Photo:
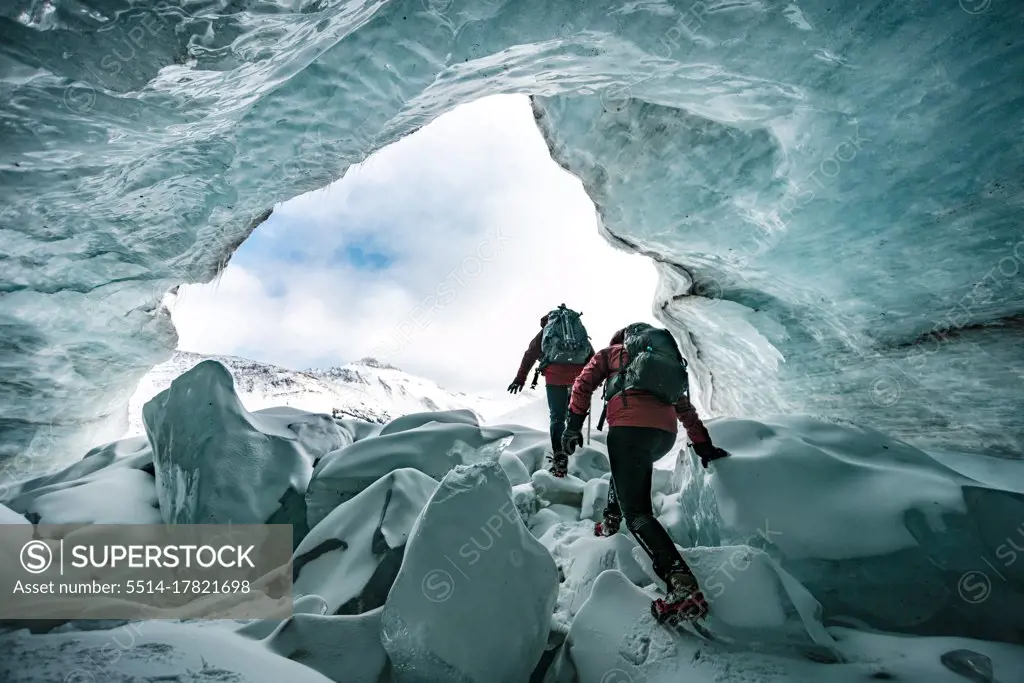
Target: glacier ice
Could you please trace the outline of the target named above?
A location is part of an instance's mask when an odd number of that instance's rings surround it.
[[[350,499],[388,472],[401,468],[414,468],[439,481],[454,466],[482,460],[497,461],[503,448],[508,442],[511,432],[459,422],[430,421],[419,426],[357,442],[339,450],[326,454],[316,465],[306,493],[309,525],[314,527],[336,506]]]
[[[555,565],[545,548],[526,530],[510,499],[511,488],[499,464],[492,462],[457,467],[444,476],[417,522],[406,545],[405,559],[383,609],[381,638],[392,664],[392,677],[398,683],[445,681],[459,682],[528,681],[545,648],[558,585]]]
[[[960,638],[908,638],[890,634],[868,633],[840,628],[832,629],[842,663],[825,663],[803,658],[784,658],[776,654],[751,652],[747,647],[705,642],[695,638],[674,638],[653,622],[648,610],[649,596],[616,570],[602,573],[594,583],[590,596],[576,615],[563,647],[549,670],[544,683],[627,683],[634,680],[649,683],[674,683],[683,680],[693,683],[711,683],[728,680],[782,683],[823,681],[847,683],[868,680],[895,680],[964,683],[964,679],[940,662],[942,654],[951,649],[974,648],[993,659],[996,681],[1001,673],[1014,679],[1023,661],[1019,647]],[[755,594],[756,601],[768,600]]]
[[[421,427],[429,423],[464,424],[468,425],[479,426],[479,422],[476,415],[467,409],[441,412],[423,412],[404,415],[393,420],[382,427],[379,436],[400,432]]]
[[[153,468],[152,450],[144,439],[133,438],[102,445],[91,450],[79,461],[56,473],[23,482],[9,493],[8,505],[36,524],[158,524],[163,522],[157,503],[157,491]]]
[[[22,631],[2,637],[4,657],[0,658],[0,679],[8,683],[37,683],[41,681],[129,681],[155,677],[162,680],[285,681],[292,683],[329,683],[332,679],[310,667],[278,655],[258,642],[217,627],[217,623],[186,623],[151,620],[125,623],[111,629],[78,631],[72,630],[32,636]]]
[[[369,611],[383,604],[402,561],[405,543],[417,518],[437,486],[437,481],[415,469],[399,468],[383,476],[353,498],[333,509],[325,518],[314,525],[296,548],[292,561],[294,595],[317,595],[323,599],[326,614],[357,614]]]
[[[309,442],[290,425],[302,422],[296,410],[282,409],[263,415],[246,411],[235,392],[233,376],[218,361],[204,361],[175,379],[168,388],[144,405],[143,414],[146,432],[153,449],[160,510],[166,523],[257,524],[267,522],[291,497],[301,502],[312,472],[312,463],[318,453],[308,451]],[[323,441],[314,429],[312,445],[322,445]],[[320,416],[337,432],[338,428],[328,416]]]
[[[282,657],[296,661],[322,674],[335,683],[378,683],[387,665],[387,656],[380,641],[380,619],[383,608],[379,607],[363,614],[334,616],[317,614],[296,614],[283,623],[263,641],[269,650]]]
[[[985,585],[979,552],[994,563],[1013,546],[1007,521],[1021,514],[1019,494],[977,481],[871,429],[792,416],[762,421],[721,418],[708,422],[714,438],[734,452],[703,471],[689,450],[678,451],[676,468],[656,473],[654,507],[670,527],[707,595],[722,643],[711,644],[655,626],[649,604],[660,587],[648,560],[627,532],[595,538],[592,519],[606,475],[556,480],[534,472],[529,481],[513,486],[500,459],[522,460],[500,448],[525,447],[544,432],[511,425],[502,430],[428,420],[396,434],[362,437],[361,471],[379,473],[366,487],[320,501],[326,515],[301,540],[293,556],[294,617],[281,622],[155,622],[142,610],[132,622],[40,620],[0,624],[0,679],[13,681],[64,680],[80,669],[100,680],[140,677],[216,678],[262,683],[284,680],[422,680],[540,680],[548,683],[746,679],[793,683],[797,681],[886,679],[956,683],[991,670],[995,682],[1024,670],[1024,649],[1017,645],[1020,623],[1018,567],[995,565]],[[157,504],[151,451],[135,437],[100,446],[63,471],[21,483],[10,507],[0,507],[0,521],[34,533],[19,510],[46,501],[46,515],[84,521],[147,495]],[[229,391],[207,391],[225,438],[245,445],[251,433],[237,429],[236,396]],[[148,482],[123,482],[126,494],[117,502],[87,495],[108,478],[148,477]],[[440,465],[436,480],[415,466],[389,467],[394,440],[401,438],[409,462]],[[464,429],[491,430],[496,438],[464,441],[454,468],[444,455]],[[302,412],[268,409],[275,429],[285,430]],[[190,421],[191,413],[179,410],[164,415],[169,422]],[[830,518],[842,534],[822,534],[822,520]],[[93,527],[85,525],[70,536],[85,539]],[[915,553],[934,565],[912,562]]]
[[[761,420],[723,418],[707,423],[714,441],[734,455],[712,463],[706,475],[692,459],[689,463],[690,475],[678,499],[685,519],[695,519],[697,545],[748,544],[765,549],[824,605],[826,619],[921,634],[966,635],[1012,641],[1021,637],[1024,576],[1012,543],[1022,539],[1018,520],[1024,519],[1024,495],[984,485],[962,475],[910,445],[887,437],[871,428],[828,422],[806,416],[790,415]]]
[[[826,1],[727,4],[446,0],[337,5],[273,0],[258,5],[180,0],[150,6],[128,0],[77,3],[13,0],[0,9],[0,111],[4,123],[0,229],[5,247],[0,278],[2,456],[67,457],[69,434],[94,442],[117,438],[133,383],[169,354],[176,336],[161,297],[180,283],[210,281],[275,204],[339,178],[348,167],[463,102],[497,93],[528,93],[554,159],[579,178],[600,212],[602,235],[624,249],[652,256],[662,273],[657,313],[683,340],[695,374],[695,398],[705,413],[761,415],[799,410],[853,419],[922,446],[1016,458],[1022,451],[1019,339],[1024,257],[1018,218],[1022,193],[1015,116],[1022,94],[1018,3],[835,3]]]

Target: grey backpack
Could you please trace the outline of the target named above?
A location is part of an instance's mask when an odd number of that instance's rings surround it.
[[[627,364],[605,383],[604,401],[626,391],[641,391],[652,395],[664,402],[673,405],[688,392],[688,377],[686,361],[682,357],[677,345],[670,332],[644,323],[635,323],[625,328],[623,344],[628,358]]]
[[[540,369],[552,364],[585,364],[593,351],[587,332],[580,319],[581,314],[572,310],[561,304],[558,308],[549,312],[547,322],[542,332]]]

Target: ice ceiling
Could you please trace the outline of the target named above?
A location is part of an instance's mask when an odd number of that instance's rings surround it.
[[[799,411],[862,422],[922,447],[1018,457],[1023,453],[1024,295],[1024,7],[1010,0],[879,2],[436,0],[366,2],[218,0],[131,2],[100,0],[13,0],[0,6],[0,455],[59,456],[58,438],[71,433],[118,437],[134,382],[174,346],[175,334],[160,297],[179,283],[209,281],[275,204],[338,179],[347,167],[464,102],[495,93],[528,93],[555,160],[581,179],[600,212],[603,236],[625,249],[646,253],[660,263],[659,316],[683,337],[696,376],[698,404],[708,412],[747,415]]]

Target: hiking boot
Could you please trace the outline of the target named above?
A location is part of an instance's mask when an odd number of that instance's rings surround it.
[[[694,621],[704,618],[708,612],[708,605],[693,574],[688,571],[679,570],[670,574],[668,578],[668,594],[662,599],[655,600],[652,604],[651,611],[656,620],[662,623],[685,620]]]
[[[550,457],[551,463],[549,470],[552,475],[559,478],[563,478],[567,475],[568,461],[568,456],[561,452],[556,452]]]
[[[621,524],[621,516],[609,514],[605,513],[603,521],[595,523],[595,536],[611,536],[618,532]]]

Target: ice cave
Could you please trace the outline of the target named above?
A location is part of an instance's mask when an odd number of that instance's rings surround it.
[[[24,566],[23,549],[50,526],[113,524],[290,524],[295,536],[287,619],[194,620],[142,609],[126,620],[0,617],[0,683],[140,681],[582,683],[869,681],[1024,683],[1024,5],[1012,0],[970,0],[905,3],[810,0],[385,0],[8,0],[0,14],[0,585]],[[608,446],[602,433],[571,456],[565,478],[545,470],[549,418],[542,402],[492,414],[385,364],[368,361],[330,375],[288,376],[306,387],[364,384],[357,413],[251,399],[253,369],[240,361],[174,357],[178,336],[165,301],[179,287],[214,280],[281,203],[341,179],[347,170],[465,104],[500,94],[524,95],[553,162],[579,180],[596,209],[596,239],[653,261],[659,277],[652,309],[688,362],[690,398],[725,457],[704,468],[683,437],[651,479],[652,508],[711,602],[712,637],[661,628],[646,610],[661,580],[631,531],[594,537],[612,485]]]

